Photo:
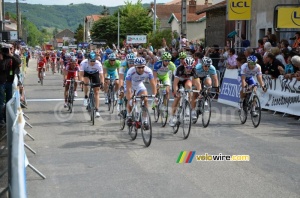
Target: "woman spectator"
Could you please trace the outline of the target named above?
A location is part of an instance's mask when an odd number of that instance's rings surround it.
[[[271,49],[271,53],[274,54],[275,58],[281,62],[284,66],[285,68],[286,62],[283,56],[280,52],[280,49],[277,47],[272,47]]]
[[[258,48],[256,49],[256,53],[260,53],[263,57],[264,53],[264,44],[263,39],[259,39],[258,42]]]
[[[300,56],[296,55],[292,57],[291,60],[292,65],[293,63],[294,69],[294,74],[291,75],[292,79],[294,76],[299,82],[300,80]]]

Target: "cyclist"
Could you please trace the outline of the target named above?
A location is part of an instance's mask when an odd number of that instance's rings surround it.
[[[135,58],[136,58],[134,53],[129,53],[131,54],[127,54],[126,59],[121,65],[121,67],[119,71],[119,81],[120,86],[119,93],[119,99],[118,104],[119,104],[117,108],[119,112],[119,105],[121,105],[123,100],[121,99],[124,97],[124,93],[126,93],[126,83],[125,78],[129,69],[133,66],[134,66],[134,62]]]
[[[117,98],[117,94],[119,87],[119,81],[118,70],[121,66],[121,62],[118,60],[116,60],[116,56],[115,53],[111,53],[108,57],[108,60],[105,60],[103,64],[104,74],[106,74],[104,88],[105,100],[105,104],[108,104],[108,98],[107,94],[108,90],[109,80],[115,80],[115,100],[119,100]]]
[[[255,85],[257,84],[254,79],[253,76],[257,75],[257,79],[264,92],[268,91],[267,90],[262,78],[261,66],[258,64],[257,63],[257,57],[253,55],[251,55],[247,58],[247,62],[242,65],[241,68],[241,83],[242,89],[240,93],[240,107],[241,107],[246,96],[246,94],[245,94],[247,86]],[[255,110],[255,106],[253,106],[254,110],[252,112],[253,114],[251,115],[256,116],[258,115],[256,111]],[[253,91],[256,91],[256,88],[254,88],[255,90]],[[253,89],[253,87],[250,88]]]
[[[134,63],[135,67],[131,67],[128,71],[126,77],[126,97],[129,102],[127,104],[127,125],[130,126],[132,125],[132,119],[131,114],[132,106],[132,102],[133,90],[137,96],[144,95],[148,95],[147,90],[143,82],[144,82],[145,78],[149,79],[152,90],[152,94],[155,95],[157,94],[156,83],[154,79],[152,70],[148,67],[146,65],[146,60],[142,57],[137,57],[134,61]],[[147,130],[148,123],[147,119],[142,115],[142,121],[146,127]],[[148,107],[148,101],[145,97],[144,102],[145,107]]]
[[[183,65],[185,63],[183,62],[184,60],[187,56],[186,52],[182,51],[179,53],[179,57],[175,60],[174,64],[175,64],[177,68],[179,65]]]
[[[82,50],[78,50],[76,55],[77,61],[78,59],[78,63],[79,65],[82,61],[83,59],[84,61],[84,56],[82,52]]]
[[[169,72],[172,71],[172,73],[176,70],[176,66],[174,64],[171,60],[172,56],[169,52],[164,52],[161,58],[161,61],[156,62],[154,66],[153,75],[154,73],[154,78],[157,80],[157,84],[161,83],[159,82],[161,81],[163,85],[167,86],[166,87],[166,99],[169,100],[169,95],[171,82],[170,81]],[[167,101],[163,101],[164,105],[166,102]],[[155,103],[152,104],[155,105]],[[151,107],[154,108],[154,107],[155,106]]]
[[[102,65],[106,59],[107,60],[109,55],[114,52],[109,48],[108,47],[105,51],[105,53],[103,53],[101,58],[102,62]]]
[[[186,89],[192,90],[192,85],[194,85],[199,92],[201,89],[201,84],[196,72],[195,65],[196,63],[193,57],[187,57],[186,59],[185,57],[183,64],[178,67],[177,67],[173,84],[174,89],[173,91],[174,97],[174,101],[172,105],[172,110],[170,119],[169,124],[172,128],[175,124],[177,121],[175,114],[178,103],[180,99],[180,95],[177,94],[179,87],[182,86]],[[192,109],[195,109],[196,104],[196,100],[193,98],[191,101],[191,105]]]
[[[96,117],[100,117],[99,108],[99,97],[100,85],[103,84],[103,71],[102,64],[98,61],[96,59],[96,54],[94,53],[90,53],[87,57],[87,59],[83,60],[80,65],[80,80],[85,84],[84,89],[85,98],[84,99],[84,106],[88,106],[88,90],[87,83],[88,85],[90,81],[90,77],[93,80],[91,81],[97,85],[92,86],[94,90],[95,96],[95,97]]]
[[[66,67],[64,71],[64,77],[65,81],[73,78],[74,80],[78,81],[78,77],[79,65],[77,64],[77,60],[73,58],[74,59],[71,59],[69,64]],[[64,94],[65,102],[64,106],[66,109],[67,105],[67,101],[68,93],[70,82],[71,81],[67,82],[66,82],[65,86],[65,90]],[[74,89],[74,96],[77,97],[77,90],[76,92],[77,86],[77,82],[75,82]]]
[[[41,76],[40,75],[46,76],[45,75],[45,66],[47,62],[46,58],[41,54],[40,54],[37,60],[37,64],[38,78],[38,83],[40,83]],[[43,71],[42,73],[40,72]]]
[[[54,72],[55,74],[56,72],[56,63],[57,55],[54,50],[53,52],[51,52],[50,58],[51,64],[51,68]]]

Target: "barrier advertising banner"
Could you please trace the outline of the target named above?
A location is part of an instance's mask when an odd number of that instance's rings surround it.
[[[263,80],[268,89],[266,93],[261,90],[263,89],[258,88],[257,92],[262,108],[274,111],[300,116],[300,81],[297,81],[296,78],[290,79],[286,79],[282,76],[280,76],[276,79],[272,79],[270,75],[263,75]],[[234,107],[238,107],[239,97],[240,92],[241,88],[240,83],[240,78],[236,69],[231,70],[227,69],[224,76],[221,88],[219,97],[218,102],[229,105]],[[257,79],[255,78],[255,79],[257,83]]]

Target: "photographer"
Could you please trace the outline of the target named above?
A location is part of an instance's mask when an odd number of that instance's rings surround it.
[[[15,55],[14,54],[12,50],[12,45],[6,44],[5,44],[1,46],[0,57],[0,111],[0,126],[4,126],[5,124],[5,111],[3,111],[3,109],[5,105],[12,97],[12,85],[14,80],[14,76],[15,74],[19,74],[20,70],[21,62],[20,58],[19,58]]]

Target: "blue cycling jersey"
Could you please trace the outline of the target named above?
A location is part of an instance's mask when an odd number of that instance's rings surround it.
[[[217,74],[216,71],[215,67],[212,65],[211,64],[208,71],[205,71],[202,64],[200,63],[199,62],[196,66],[196,70],[198,77],[202,78],[208,76],[215,75]]]

